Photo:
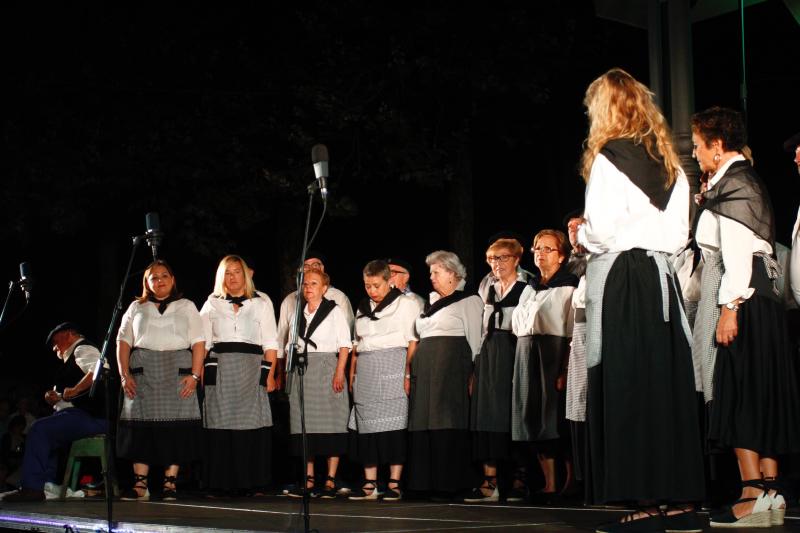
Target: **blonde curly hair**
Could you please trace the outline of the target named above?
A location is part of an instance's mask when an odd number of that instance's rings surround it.
[[[590,120],[589,134],[585,141],[581,164],[581,174],[588,183],[592,165],[597,155],[609,140],[622,138],[631,139],[634,143],[643,145],[652,159],[663,163],[667,176],[665,190],[672,186],[680,170],[680,163],[673,146],[670,128],[660,110],[653,100],[653,93],[624,70],[617,68],[613,68],[593,81],[587,89],[584,101]]]

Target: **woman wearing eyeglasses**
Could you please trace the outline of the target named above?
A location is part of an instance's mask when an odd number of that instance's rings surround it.
[[[533,445],[546,483],[536,498],[544,502],[554,498],[556,491],[555,458],[561,450],[560,442],[569,442],[564,415],[559,416],[559,406],[566,383],[567,366],[573,316],[571,309],[572,294],[579,279],[566,268],[570,247],[567,236],[559,230],[545,229],[536,234],[533,243],[534,262],[538,270],[523,292],[512,317],[512,331],[518,337],[515,354],[512,406],[512,440]],[[515,502],[526,496],[524,467],[520,467],[518,488],[511,492]]]
[[[499,495],[497,478],[498,462],[510,459],[511,394],[516,338],[511,329],[511,316],[527,284],[519,280],[517,270],[523,250],[521,245],[516,239],[498,239],[486,250],[486,258],[496,282],[482,286],[479,295],[484,302],[481,350],[475,360],[471,395],[470,428],[473,433],[473,459],[483,463],[484,480],[480,487],[475,488],[464,502],[471,503],[498,501]]]
[[[704,480],[689,329],[670,256],[685,246],[689,235],[689,187],[673,145],[669,128],[648,89],[622,69],[612,69],[591,83],[585,97],[590,125],[582,162],[582,174],[587,183],[584,224],[579,227],[579,241],[591,253],[586,274],[588,396],[587,403],[588,464],[587,487],[590,501],[600,504],[614,502],[638,505],[640,509],[597,529],[602,532],[641,531],[699,531],[703,528],[690,503],[704,498]]]
[[[117,337],[117,358],[124,395],[117,436],[117,454],[133,461],[134,486],[121,494],[123,500],[149,500],[148,480],[149,464],[165,465],[162,496],[166,500],[174,500],[176,496],[176,482],[179,466],[198,458],[201,423],[199,405],[195,394],[202,371],[202,363],[205,352],[205,340],[202,322],[194,303],[178,294],[174,274],[166,262],[158,259],[144,271],[142,295],[131,304],[122,319]]]

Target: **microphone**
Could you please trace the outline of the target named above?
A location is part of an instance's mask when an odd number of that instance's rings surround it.
[[[33,288],[33,278],[30,265],[28,262],[22,262],[19,266],[20,276],[19,285],[24,292],[26,300],[26,303],[30,301],[32,286]]]
[[[329,159],[327,147],[322,144],[317,144],[312,147],[312,161],[317,182],[323,200],[327,200],[327,189],[328,167]]]
[[[158,247],[161,245],[163,234],[160,229],[159,213],[151,212],[146,214],[146,229],[145,238],[151,249],[154,261],[158,259]]]

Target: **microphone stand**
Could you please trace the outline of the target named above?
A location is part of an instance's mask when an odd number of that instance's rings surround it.
[[[286,369],[287,375],[296,371],[298,379],[298,392],[300,407],[302,453],[302,497],[304,528],[305,533],[316,531],[310,529],[310,492],[307,486],[307,458],[308,454],[305,421],[304,396],[304,375],[308,364],[306,351],[300,354],[298,344],[300,318],[304,305],[302,290],[305,272],[303,268],[307,252],[320,227],[326,211],[327,199],[323,198],[323,210],[314,233],[309,240],[309,233],[314,194],[317,187],[316,181],[307,187],[309,197],[302,250],[297,277],[297,293],[296,304],[290,330],[289,344],[286,359]],[[291,393],[291,385],[287,378],[287,394]]]
[[[89,394],[90,399],[95,397],[97,384],[101,379],[104,383],[105,401],[105,414],[108,426],[104,441],[104,451],[106,459],[106,467],[103,473],[107,508],[107,518],[108,532],[112,533],[113,499],[111,477],[112,458],[111,439],[112,426],[111,409],[110,373],[105,368],[114,328],[123,306],[123,298],[136,253],[145,236],[137,236],[132,239],[132,250],[124,277],[121,285],[119,294],[102,347],[101,354],[95,367],[93,379]]]
[[[14,315],[8,323],[9,324],[4,324],[3,320],[5,319],[7,308],[15,287],[19,285],[21,287],[20,282],[10,281],[7,295],[1,312],[0,313],[0,330],[1,330],[9,325],[15,320],[20,317],[27,307],[28,305],[28,299],[26,298],[24,307],[20,310],[18,314]]]

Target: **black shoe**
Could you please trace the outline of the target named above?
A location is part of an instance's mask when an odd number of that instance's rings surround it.
[[[291,489],[286,492],[286,495],[293,498],[301,498],[305,495],[302,486],[298,485]],[[318,495],[314,486],[314,476],[306,476],[306,485],[311,484],[311,487],[306,487],[310,497],[317,497]]]
[[[44,491],[32,489],[22,488],[18,492],[8,495],[3,498],[3,502],[16,503],[25,503],[42,502],[46,500]]]
[[[337,495],[338,491],[335,478],[327,476],[325,484],[319,492],[319,497],[323,499],[335,499]],[[330,481],[332,485],[330,488],[327,484]]]
[[[402,499],[403,495],[402,491],[400,488],[400,480],[394,479],[389,479],[386,490],[382,495],[381,499],[385,501],[398,501]],[[393,489],[388,486],[393,484],[397,487]]]
[[[177,500],[177,496],[176,483],[177,479],[176,476],[165,476],[163,483],[163,487],[161,496],[163,501],[173,501]],[[168,484],[172,486],[172,489],[167,486]]]
[[[636,512],[626,515],[619,521],[611,522],[601,525],[596,528],[596,533],[663,533],[667,530],[663,515],[659,512],[652,513],[645,511],[649,516],[642,518],[634,519]]]
[[[135,474],[134,477],[134,483],[133,487],[122,492],[119,498],[124,501],[147,501],[150,499],[150,495],[147,484],[148,476]],[[140,494],[137,489],[144,490],[143,494]]]
[[[666,514],[662,517],[665,525],[665,532],[670,533],[702,533],[703,529],[703,522],[694,510],[691,510],[670,515]]]

